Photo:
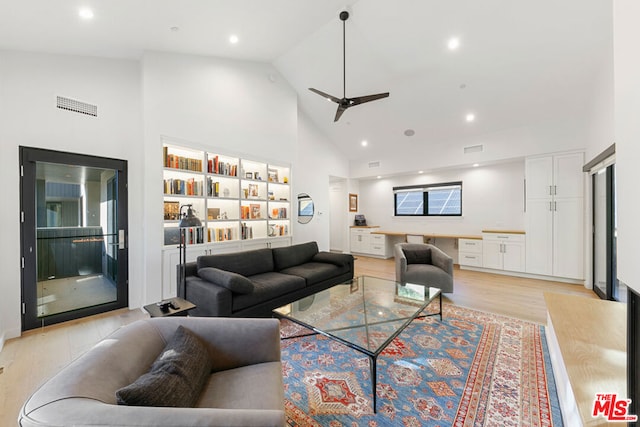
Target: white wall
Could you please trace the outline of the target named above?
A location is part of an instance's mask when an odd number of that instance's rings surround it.
[[[552,122],[538,123],[523,127],[509,129],[469,139],[436,142],[415,140],[414,150],[407,152],[397,149],[397,155],[383,159],[364,158],[350,162],[352,178],[372,177],[378,175],[399,174],[422,170],[428,171],[454,167],[465,167],[473,164],[512,160],[529,156],[563,151],[580,150],[584,149],[586,141],[590,138],[590,117],[583,117],[575,119]],[[464,147],[483,144],[483,152],[464,154]],[[368,168],[369,161],[380,161],[380,168]]]
[[[150,302],[162,299],[161,259],[163,221],[161,216],[163,199],[159,185],[162,181],[162,154],[161,135],[177,138],[194,147],[266,161],[291,164],[297,160],[297,96],[271,65],[261,63],[200,56],[150,52],[145,54],[142,64],[144,127],[144,152],[146,161],[144,189],[145,257],[144,264],[147,285],[143,301]],[[298,169],[296,164],[292,171],[292,184],[297,179]]]
[[[637,196],[637,188],[640,181],[640,85],[638,81],[640,74],[640,58],[637,47],[637,41],[640,37],[640,3],[636,0],[614,0],[614,60],[615,94],[615,127],[618,215],[618,265],[618,277],[630,287],[640,294],[640,265],[638,261],[640,234],[640,200]]]
[[[21,299],[20,280],[19,177],[18,146],[27,146],[128,160],[129,176],[129,206],[130,216],[129,225],[130,239],[129,254],[130,300],[134,306],[140,303],[139,293],[142,286],[142,233],[143,223],[135,213],[142,211],[142,176],[143,164],[139,64],[135,61],[0,51],[0,180],[3,184],[3,204],[5,208],[5,222],[2,227],[3,242],[0,259],[1,280],[0,285],[0,339],[19,336],[21,328],[20,303]],[[56,95],[64,96],[98,105],[98,118],[56,109]]]
[[[314,201],[315,214],[312,220],[307,224],[294,223],[294,243],[300,243],[315,240],[321,250],[330,250],[331,205],[330,182],[331,176],[348,177],[348,162],[335,146],[323,135],[303,113],[299,111],[298,120],[298,147],[294,173],[293,189],[294,197],[299,193],[308,193]],[[344,210],[345,220],[348,212]]]
[[[519,160],[485,167],[451,169],[437,173],[368,180],[360,180],[359,210],[367,219],[368,225],[377,225],[386,231],[426,233],[465,234],[480,235],[483,229],[509,229],[524,230],[524,160]],[[400,186],[437,183],[459,181],[463,182],[462,200],[463,217],[394,217],[394,208],[393,187]]]

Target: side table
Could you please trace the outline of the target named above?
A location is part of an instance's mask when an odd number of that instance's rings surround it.
[[[169,302],[172,304],[163,309],[156,303],[150,304],[143,307],[150,315],[152,317],[184,316],[187,316],[189,310],[195,309],[196,305],[184,299],[178,297],[174,297],[161,301],[164,302]]]

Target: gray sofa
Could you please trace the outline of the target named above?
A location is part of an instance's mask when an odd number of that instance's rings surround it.
[[[274,309],[354,278],[354,259],[352,255],[326,252],[320,252],[315,241],[286,247],[254,250],[234,253],[199,256],[195,262],[187,263],[185,272],[186,276],[186,285],[178,279],[178,296],[194,303],[197,307],[189,312],[193,316],[253,317],[270,317]]]
[[[396,281],[402,283],[413,283],[420,284],[432,287],[440,288],[443,293],[453,293],[453,259],[436,246],[430,244],[410,243],[397,243],[394,248],[395,254]]]
[[[141,320],[119,329],[62,370],[38,389],[26,402],[21,410],[18,421],[21,427],[66,426],[283,426],[285,422],[284,405],[284,393],[280,352],[279,322],[274,319],[248,319],[167,317]],[[117,404],[116,391],[134,382],[148,371],[181,324],[198,337],[204,353],[210,357],[211,372],[207,371],[207,375],[194,407],[168,407],[126,406]]]

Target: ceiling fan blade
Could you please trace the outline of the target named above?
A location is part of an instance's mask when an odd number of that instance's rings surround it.
[[[344,112],[348,107],[341,104],[339,104],[334,120],[334,122],[337,122],[340,118]]]
[[[385,92],[387,93],[382,93],[370,95],[351,98],[349,99],[351,103],[351,105],[357,105],[368,102],[384,98],[389,97],[389,92]]]
[[[321,91],[313,88],[309,88],[309,90],[327,99],[339,104],[341,100],[340,99],[328,94]]]

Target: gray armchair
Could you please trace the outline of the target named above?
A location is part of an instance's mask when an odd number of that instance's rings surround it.
[[[430,244],[406,243],[399,243],[395,245],[396,281],[402,283],[412,283],[426,285],[432,287],[440,288],[443,293],[449,293],[453,292],[453,259],[437,247]]]
[[[272,319],[246,319],[177,317],[143,319],[119,329],[62,370],[42,386],[26,401],[19,415],[19,425],[24,427],[47,426],[246,426],[283,426],[285,422],[284,407],[284,393],[280,355],[279,321]],[[116,391],[130,384],[147,372],[181,324],[200,339],[211,362],[211,370],[194,407],[158,407],[117,405]]]

